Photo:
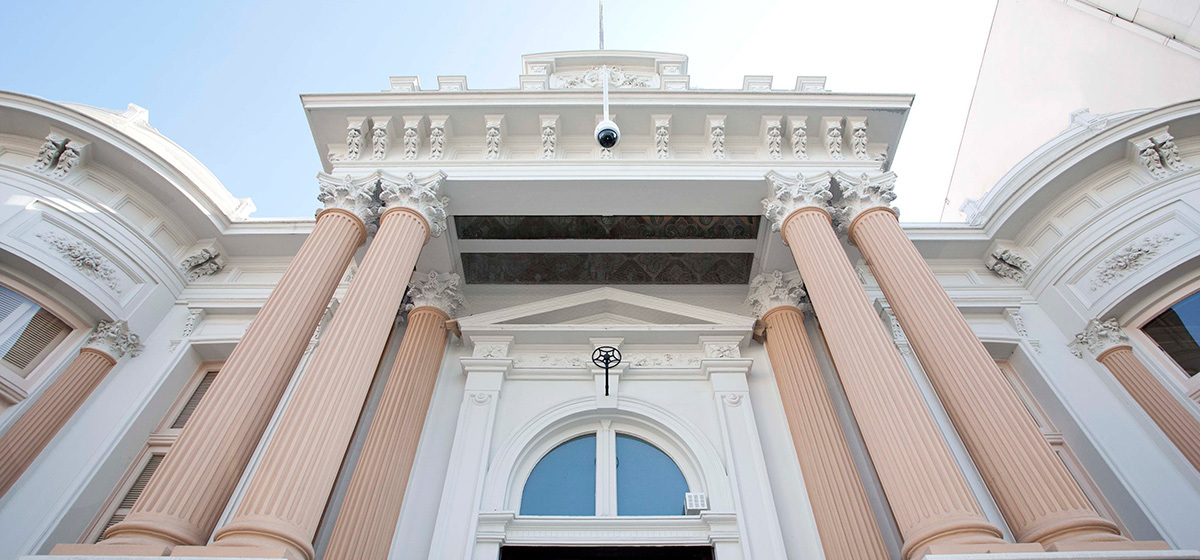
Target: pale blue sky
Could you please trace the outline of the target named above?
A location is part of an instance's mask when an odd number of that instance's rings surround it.
[[[387,88],[389,75],[418,75],[424,85],[436,84],[436,75],[466,74],[471,88],[515,88],[522,53],[596,48],[596,2],[592,0],[372,2],[76,2],[11,2],[0,25],[0,89],[119,110],[131,101],[150,110],[150,123],[205,163],[236,197],[253,197],[260,217],[311,216],[320,162],[298,98],[301,93],[377,91]],[[796,75],[826,75],[828,89],[844,92],[914,93],[918,95],[894,164],[904,221],[936,221],[945,192],[996,0],[938,1],[859,0],[854,2],[745,0],[606,0],[606,48],[677,52],[687,54],[694,87],[739,88],[743,74],[774,74],[777,87],[792,87]]]

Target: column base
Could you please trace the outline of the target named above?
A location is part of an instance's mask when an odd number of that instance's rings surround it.
[[[928,555],[924,560],[1200,560],[1200,551],[1192,550],[1109,550],[1105,551],[1051,552],[1026,553],[966,554],[952,554]]]
[[[933,556],[948,555],[972,555],[1006,553],[1038,553],[1046,551],[1040,544],[1034,543],[1004,543],[972,544],[940,543],[923,547],[913,553],[911,560],[928,559]]]
[[[208,546],[177,546],[170,556],[174,557],[203,558],[248,559],[297,560],[306,560],[284,547],[260,546],[233,546],[212,545]]]
[[[160,557],[169,555],[171,551],[170,547],[162,545],[110,544],[58,544],[50,551],[49,556],[101,557],[111,557],[115,556],[128,557]]]
[[[1170,546],[1165,541],[1120,541],[1118,542],[1068,542],[1054,543],[1045,547],[1048,552],[1091,552],[1114,551],[1155,551],[1170,550]]]

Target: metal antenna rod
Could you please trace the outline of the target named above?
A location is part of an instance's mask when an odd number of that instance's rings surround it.
[[[604,29],[603,6],[603,0],[599,0],[599,49],[604,51]]]

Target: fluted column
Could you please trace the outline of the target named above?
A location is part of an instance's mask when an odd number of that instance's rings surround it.
[[[356,466],[324,556],[325,560],[386,560],[401,511],[403,499],[444,352],[448,333],[445,324],[462,305],[461,282],[457,274],[440,274],[432,272],[422,281],[415,281],[408,290],[412,301],[408,306],[407,328]]]
[[[79,354],[72,362],[22,414],[0,438],[0,497],[5,494],[117,363],[127,352],[136,357],[143,350],[138,336],[129,332],[125,321],[101,321],[89,336]]]
[[[1093,319],[1088,324],[1084,331],[1078,334],[1072,345],[1076,355],[1082,357],[1082,348],[1086,347],[1113,375],[1122,386],[1196,469],[1200,471],[1200,421],[1179,401],[1133,353],[1128,337],[1114,318],[1104,321]]]
[[[765,344],[787,418],[825,555],[828,560],[886,560],[889,556],[862,482],[859,476],[804,327],[804,317],[800,307],[804,292],[800,279],[786,281],[779,271],[758,276],[752,281],[748,301],[767,327]]]
[[[313,229],[247,331],[224,364],[219,375],[127,517],[105,532],[105,540],[86,551],[90,554],[126,553],[141,545],[149,549],[204,544],[214,528],[309,341],[354,253],[375,226],[379,206],[374,200],[377,180],[338,180],[322,174],[318,199],[326,204]],[[63,546],[55,550],[64,554],[77,551],[75,547]]]
[[[443,176],[440,172],[424,179],[381,177],[380,196],[387,208],[381,216],[379,229],[347,293],[287,407],[238,508],[228,525],[217,529],[211,550],[176,550],[174,554],[279,554],[289,558],[312,560],[312,540],[343,458],[421,248],[432,234],[440,234],[445,229],[445,199],[438,197]],[[239,551],[228,547],[253,547],[258,551]]]
[[[824,207],[832,197],[829,189],[832,178],[826,173],[810,178],[799,177],[792,179],[773,173],[767,175],[775,196],[764,200],[765,213],[790,247],[816,312],[848,399],[904,540],[902,555],[907,559],[921,557],[934,545],[984,545],[975,551],[998,550],[1005,545],[1000,529],[988,521],[976,501],[888,334],[876,315],[832,228],[829,212]]]
[[[894,173],[854,178],[840,173],[834,177],[842,191],[838,220],[865,258],[956,429],[1017,540],[1053,546],[1069,542],[1128,542],[1114,523],[1100,516],[1053,450],[985,348],[899,224],[890,203],[894,198]]]

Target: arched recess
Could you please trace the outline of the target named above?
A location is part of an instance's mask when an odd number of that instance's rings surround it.
[[[563,402],[547,408],[520,427],[498,448],[485,477],[481,507],[484,512],[519,511],[522,491],[529,475],[540,460],[558,445],[578,437],[595,432],[599,421],[609,421],[616,432],[634,436],[660,449],[679,467],[691,492],[706,492],[711,511],[730,512],[735,510],[733,496],[721,457],[716,448],[694,426],[663,408],[639,399],[622,396],[616,409],[597,409],[595,398],[584,397]]]

